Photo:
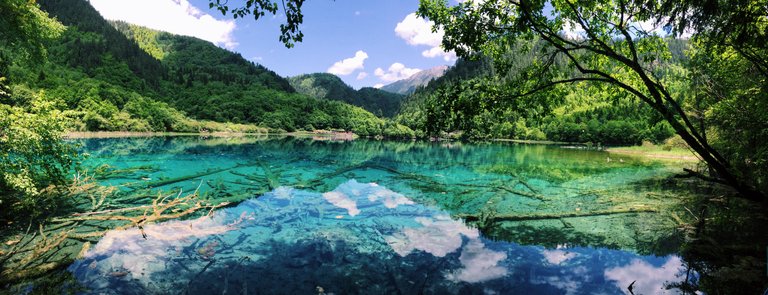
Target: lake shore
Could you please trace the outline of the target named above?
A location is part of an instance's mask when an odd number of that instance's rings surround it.
[[[226,137],[249,136],[256,136],[273,135],[273,133],[250,133],[228,132],[207,132],[195,133],[173,132],[139,132],[117,131],[88,131],[84,132],[78,131],[65,132],[63,137],[67,139],[107,138],[139,137],[175,136],[203,136]]]
[[[605,151],[612,154],[638,156],[648,158],[664,160],[669,160],[689,162],[697,162],[700,160],[692,152],[686,149],[678,148],[674,148],[670,150],[665,150],[660,146],[631,146],[629,147],[616,147],[606,148]]]
[[[635,146],[613,147],[607,147],[599,149],[611,154],[635,156],[652,159],[667,160],[687,162],[698,162],[699,158],[694,153],[687,149],[681,148],[674,148],[666,150],[661,146],[654,145],[652,146]],[[564,142],[549,141],[529,140],[503,139],[495,139],[492,141],[501,142],[509,142],[523,144],[532,144],[551,145],[568,146],[587,147],[584,143]]]
[[[68,139],[110,138],[154,137],[171,136],[194,136],[217,137],[271,136],[289,136],[301,138],[312,138],[318,140],[351,140],[359,138],[356,134],[349,132],[325,131],[313,131],[311,132],[305,131],[270,133],[254,133],[232,132],[142,132],[120,131],[72,131],[64,133],[63,138]]]

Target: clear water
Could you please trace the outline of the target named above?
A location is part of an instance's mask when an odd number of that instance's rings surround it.
[[[102,181],[128,191],[148,187],[161,191],[198,190],[211,197],[243,195],[252,199],[202,218],[171,221],[144,227],[145,240],[138,229],[110,232],[69,269],[90,293],[123,294],[174,293],[203,294],[422,294],[620,294],[634,281],[634,294],[676,293],[664,288],[667,283],[680,281],[683,274],[673,222],[659,213],[636,213],[467,224],[457,216],[485,214],[485,216],[578,213],[630,208],[653,208],[662,213],[674,209],[674,189],[665,187],[662,179],[680,167],[597,152],[536,145],[363,141],[341,142],[283,139],[169,137],[161,138],[82,140],[83,150],[91,154],[85,165],[95,167],[106,163],[115,169],[142,167],[126,176]],[[189,175],[196,177],[157,187],[158,182]]]

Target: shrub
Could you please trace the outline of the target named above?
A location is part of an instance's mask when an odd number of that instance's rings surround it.
[[[47,187],[67,183],[67,175],[76,163],[78,156],[73,147],[60,139],[66,125],[66,119],[60,111],[53,109],[52,104],[39,97],[34,99],[29,109],[0,104],[0,218],[23,215],[30,217],[34,217],[46,212],[53,210],[64,201],[55,197],[59,194],[42,194]]]

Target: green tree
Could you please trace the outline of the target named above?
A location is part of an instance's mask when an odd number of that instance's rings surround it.
[[[55,207],[61,203],[58,194],[48,194],[44,192],[49,186],[64,184],[67,180],[67,174],[75,163],[77,156],[71,146],[60,139],[66,120],[60,111],[55,110],[52,103],[45,98],[43,93],[36,93],[29,104],[16,106],[7,104],[27,99],[14,98],[14,93],[7,86],[9,73],[8,68],[13,62],[20,62],[32,59],[44,60],[46,55],[45,42],[60,35],[64,27],[38,8],[34,1],[22,0],[0,1],[0,82],[0,218],[17,218],[21,216],[33,217]]]
[[[52,19],[44,12],[38,8],[34,1],[22,0],[0,1],[0,37],[0,102],[6,102],[11,95],[9,86],[8,68],[13,60],[23,60],[31,58],[44,58],[46,54],[44,43],[48,40],[58,37],[64,29],[63,25]]]
[[[20,213],[31,214],[29,217],[54,209],[63,201],[58,194],[43,191],[48,187],[67,183],[68,175],[78,157],[71,145],[61,141],[61,134],[64,130],[66,120],[61,112],[53,108],[52,104],[39,94],[28,109],[0,104],[0,218],[15,218],[10,216]]]
[[[27,57],[31,56],[40,57],[45,55],[44,42],[51,39],[59,36],[64,29],[63,25],[53,19],[49,18],[47,13],[41,11],[34,1],[24,0],[5,0],[0,2],[0,15],[4,16],[0,20],[0,48],[11,49],[17,51],[17,56]]]
[[[708,49],[721,53],[731,49],[753,64],[755,71],[768,78],[768,30],[768,13],[768,0],[663,0],[659,6],[652,6],[658,22],[666,23],[677,34],[683,34],[694,31],[697,36],[701,37]]]
[[[522,96],[543,91],[557,85],[584,82],[609,85],[613,91],[631,94],[647,104],[660,114],[683,139],[713,170],[712,176],[701,176],[730,186],[736,189],[741,197],[757,201],[766,201],[766,195],[761,192],[732,165],[730,161],[711,145],[700,127],[694,124],[681,104],[679,98],[671,95],[666,80],[659,75],[661,60],[671,58],[671,54],[666,44],[660,36],[643,28],[638,24],[654,20],[657,2],[610,0],[575,1],[571,0],[486,1],[482,2],[467,1],[455,6],[449,6],[446,0],[421,0],[418,14],[435,22],[436,28],[444,29],[443,47],[447,50],[454,50],[461,56],[467,57],[477,52],[484,52],[496,58],[519,39],[529,40],[539,37],[545,45],[540,50],[542,60],[533,64],[531,71],[539,74],[527,77],[542,77],[536,82],[523,87],[518,95]],[[557,68],[554,62],[558,58],[564,58],[567,71]],[[570,73],[566,78],[555,74],[564,72]]]
[[[303,20],[302,6],[305,0],[281,0],[280,2],[286,21],[280,25],[281,34],[279,40],[288,48],[292,48],[296,42],[301,42],[304,36],[299,27]],[[270,0],[251,0],[247,1],[241,6],[229,7],[229,0],[209,0],[209,8],[214,8],[218,10],[223,14],[231,13],[235,18],[244,17],[250,14],[257,20],[262,17],[267,13],[276,14],[278,10],[278,2]]]

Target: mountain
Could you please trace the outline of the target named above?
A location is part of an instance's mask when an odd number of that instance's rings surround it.
[[[398,111],[404,96],[399,94],[392,93],[369,87],[364,87],[359,90],[355,90],[344,82],[338,77],[332,74],[326,73],[315,73],[296,76],[288,79],[292,87],[300,93],[313,97],[323,99],[335,100],[344,102],[361,107],[379,116],[388,117],[393,117]]]
[[[14,105],[30,105],[34,100],[44,99],[68,116],[73,130],[105,131],[161,131],[242,130],[241,125],[256,131],[256,125],[282,130],[345,129],[363,135],[410,136],[409,129],[377,117],[364,109],[338,101],[319,99],[296,92],[287,80],[268,69],[245,59],[239,54],[220,48],[209,42],[195,38],[175,35],[121,22],[108,22],[85,0],[38,0],[40,7],[67,27],[60,37],[45,44],[48,59],[40,60],[17,60],[9,73],[12,95],[0,103]]]
[[[400,80],[384,86],[380,88],[381,90],[406,95],[412,94],[419,87],[427,85],[431,81],[440,77],[443,76],[448,69],[448,66],[439,66],[424,70],[423,70],[406,79]]]
[[[633,145],[646,141],[660,144],[674,134],[674,130],[649,106],[628,93],[608,91],[589,83],[573,83],[526,95],[519,95],[522,90],[518,87],[532,87],[519,82],[521,78],[531,80],[528,76],[530,67],[539,63],[542,57],[536,51],[524,50],[523,47],[537,45],[532,43],[508,49],[503,66],[512,65],[516,67],[500,68],[487,56],[481,56],[475,60],[460,59],[441,77],[430,82],[407,97],[395,120],[423,136],[460,136],[472,139],[505,138],[528,140],[548,140],[564,142],[578,142],[608,145]],[[670,39],[667,41],[673,57],[664,64],[679,67],[684,63],[686,41]],[[506,75],[498,75],[503,70],[508,70]]]

